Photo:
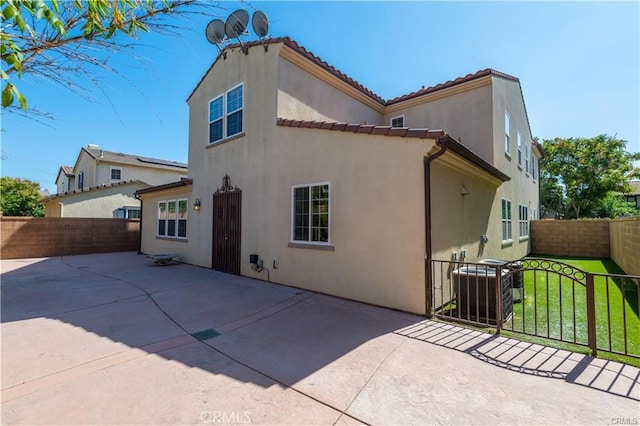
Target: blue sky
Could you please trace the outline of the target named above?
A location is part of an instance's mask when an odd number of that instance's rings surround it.
[[[589,137],[604,133],[629,141],[627,150],[640,152],[639,104],[640,94],[640,3],[586,2],[553,3],[549,2],[516,3],[502,2],[253,2],[249,4],[223,3],[218,16],[223,18],[239,7],[264,10],[270,21],[270,37],[288,36],[385,99],[392,98],[490,67],[520,78],[533,134],[543,140],[558,137]],[[129,56],[116,56],[113,62],[125,77],[100,72],[101,86],[88,86],[93,92],[91,101],[41,80],[33,81],[24,76],[19,85],[31,105],[53,114],[56,119],[38,122],[2,112],[2,175],[32,179],[40,183],[43,188],[55,192],[54,182],[60,165],[73,165],[81,146],[94,143],[103,149],[187,162],[188,112],[186,98],[217,55],[217,49],[204,38],[204,29],[213,16],[202,16],[189,23],[191,29],[178,38],[143,33],[139,41],[146,45],[136,51],[137,61]]]

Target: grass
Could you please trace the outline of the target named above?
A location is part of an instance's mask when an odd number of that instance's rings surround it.
[[[579,282],[554,272],[538,271],[524,271],[525,302],[513,304],[513,319],[505,325],[505,329],[537,336],[530,338],[537,342],[572,350],[579,348],[571,342],[581,345],[588,345],[586,305],[586,287]],[[626,353],[640,358],[640,320],[638,308],[638,287],[634,281],[611,278],[595,275],[594,280],[596,315],[596,336],[599,356],[618,360],[640,366],[640,359],[620,355]],[[568,264],[582,270],[596,274],[625,274],[611,259],[551,257],[546,256],[544,258]],[[585,283],[585,277],[578,274],[581,282]]]

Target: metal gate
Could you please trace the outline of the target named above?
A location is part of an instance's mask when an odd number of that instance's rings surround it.
[[[241,214],[242,192],[239,188],[230,185],[230,179],[228,175],[224,175],[222,187],[217,190],[213,196],[213,230],[212,253],[212,268],[225,272],[236,274],[240,274],[240,263],[241,253],[240,249],[241,235]]]
[[[526,258],[518,261],[499,264],[465,263],[450,261],[431,260],[431,307],[433,315],[441,319],[450,320],[497,328],[498,333],[502,330],[564,342],[588,346],[594,354],[601,351],[640,358],[640,318],[638,310],[640,303],[640,276],[590,273],[560,261],[537,258]]]

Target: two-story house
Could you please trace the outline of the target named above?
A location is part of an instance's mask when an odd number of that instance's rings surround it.
[[[529,219],[537,217],[538,205],[537,162],[542,153],[533,140],[518,79],[493,70],[485,70],[390,100],[385,100],[287,38],[270,39],[267,51],[257,43],[247,43],[248,55],[235,44],[224,49],[189,96],[189,179],[137,191],[143,202],[142,251],[146,253],[175,253],[188,263],[411,312],[426,313],[431,279],[428,260],[458,258],[469,261],[485,258],[517,259],[529,253]]]
[[[134,196],[137,190],[178,180],[188,175],[187,165],[183,163],[103,150],[97,145],[90,144],[86,147],[82,147],[74,166],[61,166],[56,181],[57,193],[45,199],[45,217],[91,217],[114,218],[140,218],[140,201]]]

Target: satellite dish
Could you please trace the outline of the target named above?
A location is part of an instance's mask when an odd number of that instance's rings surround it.
[[[249,16],[248,12],[243,9],[239,9],[232,13],[227,19],[224,28],[226,34],[228,38],[238,38],[244,32],[247,27]]]
[[[268,33],[269,25],[268,20],[265,14],[261,11],[257,11],[253,14],[252,21],[252,26],[254,31],[260,38],[264,38]]]
[[[215,19],[208,24],[206,28],[206,37],[209,42],[216,45],[222,42],[224,38],[225,34],[225,23],[219,19]]]

